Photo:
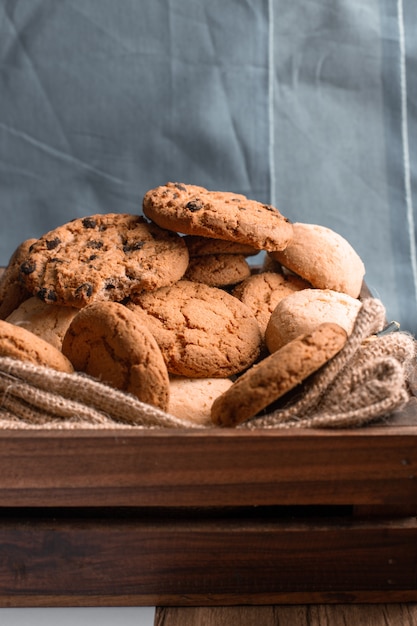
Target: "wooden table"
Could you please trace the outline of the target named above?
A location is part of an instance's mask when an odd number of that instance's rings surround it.
[[[252,626],[256,625],[263,626],[344,626],[348,625],[355,626],[414,626],[417,622],[417,605],[399,604],[354,605],[304,605],[290,606],[228,607],[181,608],[157,609],[155,619],[155,626]]]

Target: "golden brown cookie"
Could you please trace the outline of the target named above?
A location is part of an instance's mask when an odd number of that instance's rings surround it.
[[[322,289],[329,289],[345,293],[355,298],[359,296],[365,272],[365,267],[360,257],[345,238],[329,228],[315,224],[293,223],[293,239],[285,250],[271,252],[271,257],[309,282],[314,287]]]
[[[0,356],[7,357],[29,362],[38,365],[49,367],[56,370],[68,373],[73,373],[73,368],[70,361],[56,348],[46,341],[22,327],[16,326],[4,320],[0,320]]]
[[[342,326],[349,336],[352,331],[356,318],[361,306],[361,301],[346,294],[330,290],[312,289],[303,289],[285,297],[278,304],[272,313],[265,332],[265,341],[269,351],[274,352],[301,334],[312,332],[317,326],[324,322],[332,322]]]
[[[188,249],[190,258],[198,256],[198,257],[216,254],[234,254],[246,256],[252,256],[258,254],[259,250],[250,245],[234,241],[230,241],[208,237],[204,237],[196,235],[185,235],[184,240]]]
[[[309,283],[300,278],[293,275],[286,275],[273,272],[259,272],[261,273],[251,275],[233,289],[232,294],[240,300],[250,308],[258,322],[263,336],[264,336],[270,317],[280,300],[289,295],[297,291],[310,287]]]
[[[168,408],[169,394],[169,382],[168,373],[163,358],[156,342],[148,329],[141,324],[137,316],[120,303],[108,302],[97,302],[81,309],[71,322],[63,341],[62,351],[72,363],[75,370],[83,372],[115,388],[133,394],[141,401],[164,410]]]
[[[70,323],[79,310],[75,307],[46,304],[35,296],[32,296],[18,306],[5,320],[17,326],[20,326],[49,342],[61,351],[63,338]]]
[[[233,384],[231,379],[227,378],[202,378],[170,377],[170,398],[168,412],[173,415],[179,418],[188,420],[202,426],[208,426],[212,425],[211,418],[211,407],[215,399],[229,388]]]
[[[20,265],[26,257],[31,245],[37,240],[35,239],[27,239],[18,246],[12,255],[5,270],[0,276],[0,319],[4,319],[25,300],[31,296],[31,294],[19,279],[20,271]]]
[[[211,418],[214,424],[221,426],[235,426],[251,418],[293,389],[324,365],[342,349],[346,342],[347,336],[343,328],[336,324],[324,323],[310,333],[301,335],[252,367],[234,382],[231,387],[214,401],[211,412]]]
[[[171,284],[183,276],[188,264],[188,250],[180,235],[162,229],[139,216],[109,213],[75,219],[40,237],[32,246],[25,260],[20,267],[20,276],[29,291],[45,302],[73,306],[81,308],[95,301],[121,301],[133,292],[154,289]]]
[[[250,266],[243,255],[233,254],[214,254],[197,257],[190,258],[188,267],[184,275],[184,279],[192,281],[199,282],[215,287],[224,287],[237,284],[250,276],[251,272]]]
[[[145,215],[164,228],[186,234],[229,240],[249,245],[259,250],[283,250],[292,238],[292,224],[274,207],[247,198],[243,195],[219,191],[209,191],[202,187],[171,182],[146,192],[143,201],[143,210]]]
[[[160,347],[170,374],[200,378],[216,377],[225,378],[242,371],[251,365],[258,357],[260,352],[261,336],[257,321],[248,307],[232,296],[221,289],[190,281],[182,280],[169,287],[162,288],[154,292],[144,292],[136,297],[135,302],[126,304],[151,331]]]

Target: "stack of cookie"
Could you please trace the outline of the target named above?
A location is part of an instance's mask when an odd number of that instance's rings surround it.
[[[81,371],[165,411],[201,424],[234,425],[253,417],[322,366],[343,347],[361,305],[359,298],[364,275],[364,264],[348,242],[332,230],[316,225],[292,223],[275,208],[230,192],[215,192],[191,185],[170,183],[147,192],[143,200],[143,216],[109,213],[75,219],[38,238],[23,242],[13,255],[0,281],[0,355],[26,360],[68,372]],[[264,250],[263,267],[254,267],[249,258]]]

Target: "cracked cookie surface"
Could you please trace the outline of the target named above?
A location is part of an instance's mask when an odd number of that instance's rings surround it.
[[[20,266],[20,278],[28,290],[45,302],[69,305],[81,308],[95,301],[121,301],[132,292],[157,288],[171,284],[182,277],[188,265],[189,257],[187,247],[178,234],[167,231],[137,215],[108,213],[75,219],[43,235],[31,246],[25,259]]]
[[[71,362],[76,371],[81,371],[108,384],[113,387],[132,394],[146,403],[167,411],[169,399],[169,382],[168,373],[160,350],[150,331],[142,325],[137,317],[122,304],[113,302],[96,302],[79,311],[72,321],[64,337],[62,350]]]
[[[165,185],[148,191],[143,198],[143,210],[145,215],[162,227],[190,235],[196,235],[227,240],[249,245],[259,250],[284,250],[292,238],[292,224],[273,206],[249,199],[243,195],[230,192],[210,191],[200,186],[169,182]]]
[[[261,336],[258,324],[250,309],[236,298],[218,288],[182,279],[170,287],[162,288],[154,292],[142,293],[132,302],[126,305],[148,326],[160,347],[170,373],[182,376],[197,377],[227,377],[242,371],[251,365],[258,357],[260,352]]]
[[[252,275],[244,280],[233,289],[232,294],[246,304],[251,309],[259,324],[263,337],[272,313],[280,301],[285,297],[297,291],[310,287],[309,283],[298,277],[293,275],[286,275],[273,272],[262,272]]]
[[[184,279],[203,283],[215,287],[220,287],[234,285],[242,281],[250,276],[251,272],[250,266],[243,255],[233,254],[212,254],[199,257],[194,257],[190,259],[188,267],[184,275]]]

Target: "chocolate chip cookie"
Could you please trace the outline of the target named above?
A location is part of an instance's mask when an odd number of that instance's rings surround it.
[[[0,277],[0,319],[6,319],[18,306],[32,295],[19,279],[20,271],[20,266],[26,257],[30,247],[36,240],[35,237],[24,241],[16,248],[11,257],[6,268]]]
[[[154,289],[171,284],[182,277],[188,265],[188,249],[179,235],[162,229],[141,216],[110,213],[75,219],[43,235],[31,247],[25,259],[20,266],[20,278],[28,290],[45,302],[74,306],[80,308],[95,301],[121,301],[133,292]]]
[[[143,198],[143,210],[145,215],[164,228],[186,234],[229,240],[249,245],[259,250],[284,250],[292,238],[292,224],[273,206],[249,199],[243,195],[230,192],[210,191],[200,186],[169,182],[165,185],[148,191]]]

